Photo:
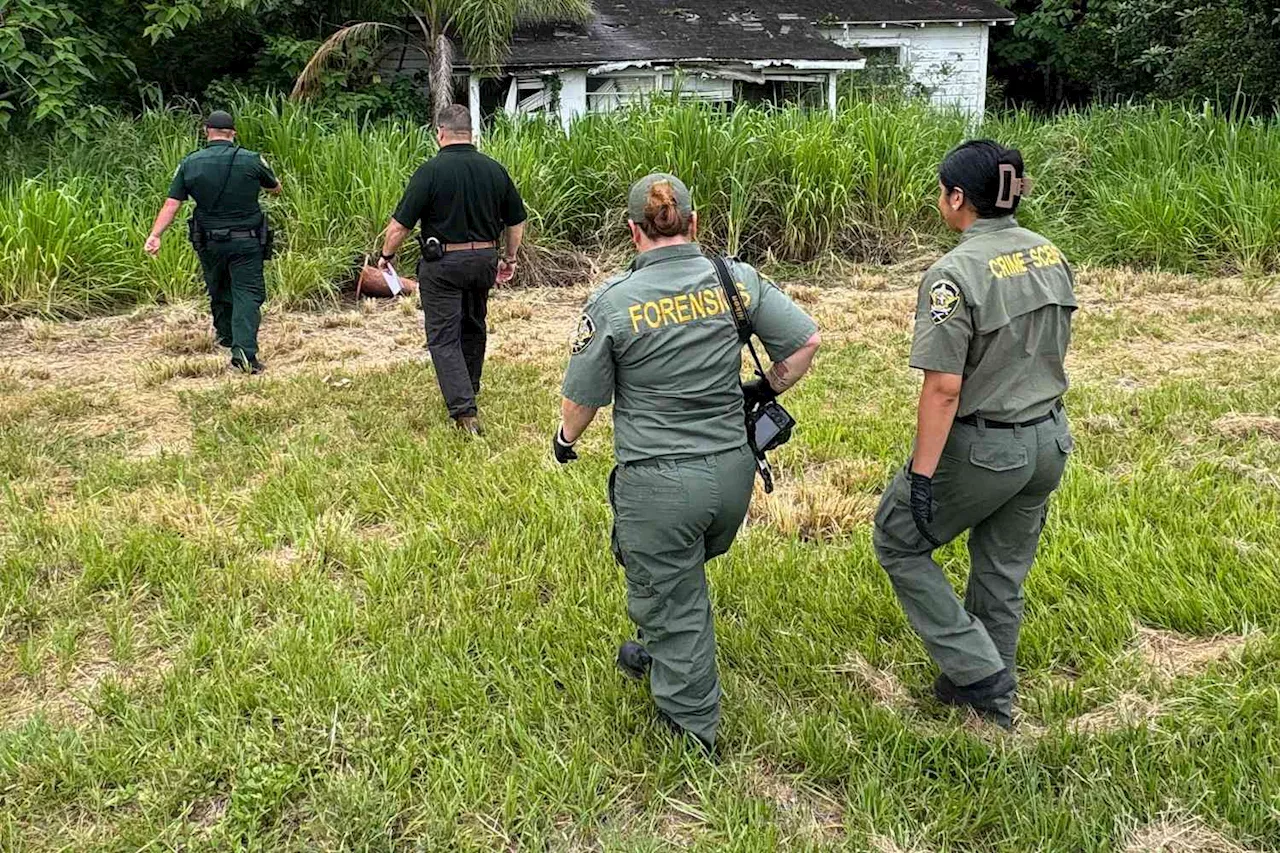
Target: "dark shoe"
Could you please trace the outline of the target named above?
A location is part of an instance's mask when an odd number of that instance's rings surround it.
[[[709,756],[715,756],[714,744],[705,740],[701,737],[690,732],[682,727],[662,711],[658,711],[658,717],[661,723],[671,731],[677,738],[685,738],[695,743]]]
[[[473,437],[482,437],[484,434],[484,430],[478,418],[474,416],[463,416],[455,419],[455,427]]]
[[[232,345],[232,341],[222,338],[218,337],[214,340],[216,341],[216,346],[223,349],[231,349]]]
[[[265,364],[261,362],[254,356],[246,356],[242,351],[234,351],[230,363],[232,369],[242,372],[248,375],[257,375],[265,372]]]
[[[940,703],[952,706],[970,708],[986,719],[1006,729],[1012,728],[1012,719],[996,703],[1015,691],[1018,683],[1008,668],[972,684],[961,686],[957,685],[944,674],[940,674],[935,681],[934,694]]]
[[[620,670],[628,677],[635,680],[641,680],[647,675],[652,661],[651,657],[645,648],[640,644],[634,641],[627,641],[620,646],[616,662]]]

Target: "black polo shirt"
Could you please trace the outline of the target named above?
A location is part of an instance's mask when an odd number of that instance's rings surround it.
[[[504,167],[469,144],[457,144],[444,147],[415,172],[394,215],[397,222],[411,230],[420,223],[423,237],[435,237],[444,243],[496,242],[505,228],[523,223],[527,217],[523,202],[512,180]]]

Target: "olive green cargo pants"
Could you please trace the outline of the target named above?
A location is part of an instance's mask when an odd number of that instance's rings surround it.
[[[651,656],[650,685],[657,707],[672,721],[710,746],[714,744],[719,718],[720,689],[715,658],[716,643],[704,563],[728,551],[745,518],[751,497],[755,473],[753,453],[746,448],[684,460],[653,460],[616,467],[610,481],[610,498],[614,510],[613,551],[625,571],[629,617],[640,629],[640,639]]]
[[[198,252],[209,297],[215,332],[220,344],[243,352],[246,357],[256,357],[262,304],[266,301],[263,250],[257,238],[238,237],[222,241],[211,240]]]
[[[1073,442],[1064,413],[1059,409],[1053,419],[1034,426],[1004,429],[955,423],[934,476],[934,520],[929,529],[934,539],[947,543],[969,529],[970,576],[963,604],[931,554],[934,547],[918,532],[910,510],[910,483],[906,468],[900,470],[886,490],[877,513],[873,538],[875,550],[911,623],[940,669],[957,685],[969,685],[1007,668],[1013,673],[1024,606],[1023,583],[1032,565],[1045,520],[1049,497],[1060,483]],[[1009,714],[1014,697],[1011,693],[1000,709]]]

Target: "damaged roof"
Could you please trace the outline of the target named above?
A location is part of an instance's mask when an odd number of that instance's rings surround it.
[[[525,27],[516,32],[505,67],[538,68],[697,61],[847,67],[863,58],[856,50],[840,46],[821,35],[820,28],[851,24],[914,24],[973,21],[1012,21],[1014,16],[993,0],[596,0],[597,15],[588,23]]]
[[[789,0],[784,11],[800,14],[824,25],[853,24],[966,22],[1012,22],[1016,16],[994,0]]]
[[[515,34],[506,67],[549,67],[590,66],[619,63],[640,64],[668,61],[742,62],[789,65],[797,61],[832,67],[861,62],[861,54],[824,38],[812,20],[791,10],[789,4],[741,0],[596,0],[597,15],[590,22],[577,25],[565,24],[523,28]]]

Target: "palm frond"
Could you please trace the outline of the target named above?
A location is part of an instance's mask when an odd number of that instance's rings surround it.
[[[391,30],[407,33],[403,28],[390,24],[373,21],[356,23],[339,29],[320,46],[299,75],[291,94],[291,98],[298,100],[307,98],[318,90],[323,72],[335,61],[339,59],[347,46],[375,40],[382,30]]]
[[[516,3],[516,22],[533,24],[571,22],[585,22],[594,16],[595,10],[591,0],[522,0]]]

